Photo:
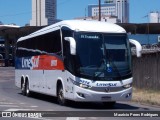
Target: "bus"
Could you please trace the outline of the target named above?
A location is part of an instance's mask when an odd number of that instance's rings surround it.
[[[128,39],[126,31],[121,27],[115,24],[108,23],[104,22],[95,21],[77,20],[66,20],[59,22],[41,29],[24,37],[19,38],[16,45],[15,70],[15,85],[21,89],[23,95],[30,96],[31,92],[35,92],[52,96],[56,96],[55,97],[60,105],[65,105],[68,100],[79,102],[101,102],[105,104],[114,105],[118,101],[126,101],[131,100],[132,96],[132,88],[133,76],[132,78],[131,49],[130,44],[135,45],[136,49],[136,53],[137,57],[141,57],[141,47],[140,43],[135,40]]]

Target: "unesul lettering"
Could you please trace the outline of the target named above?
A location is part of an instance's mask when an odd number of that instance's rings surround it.
[[[38,67],[39,63],[39,55],[37,58],[31,57],[33,58],[29,59],[22,58],[22,68],[27,68],[32,69],[36,67]]]
[[[117,86],[117,83],[97,83],[96,86],[101,87],[112,87]]]

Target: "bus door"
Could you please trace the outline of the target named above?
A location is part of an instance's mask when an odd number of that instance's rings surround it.
[[[65,76],[64,81],[66,92],[65,91],[66,97],[71,98],[75,97],[74,96],[74,92],[73,94],[74,88],[73,81],[72,81],[74,77],[72,73],[74,72],[73,66],[74,68],[73,59],[73,55],[71,55],[70,50],[70,45],[69,41],[67,41],[63,38],[68,37],[74,36],[72,35],[73,33],[73,31],[66,27],[62,27],[61,29],[62,33],[62,37],[63,49],[63,54],[64,64],[65,70],[65,74],[66,78]]]

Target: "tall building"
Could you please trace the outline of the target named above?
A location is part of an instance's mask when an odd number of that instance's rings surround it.
[[[152,23],[159,23],[160,21],[160,13],[158,12],[150,12],[149,15],[149,22]]]
[[[57,7],[56,2],[58,1],[54,0],[32,0],[32,20],[30,22],[30,26],[39,26],[50,25],[54,23],[57,16]]]
[[[119,20],[120,18],[121,22],[122,23],[128,23],[129,21],[129,0],[116,0],[116,14]]]
[[[129,0],[105,0],[104,4],[101,4],[101,16],[105,16],[103,15],[110,16],[117,16],[117,17],[121,23],[128,23],[129,21]],[[99,14],[99,6],[97,5],[88,5],[88,16],[90,17],[94,16],[98,16]]]

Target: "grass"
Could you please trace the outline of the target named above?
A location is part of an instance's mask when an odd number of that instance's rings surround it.
[[[155,105],[160,106],[160,91],[149,90],[143,89],[133,88],[133,94],[132,101],[137,102],[144,104]]]

